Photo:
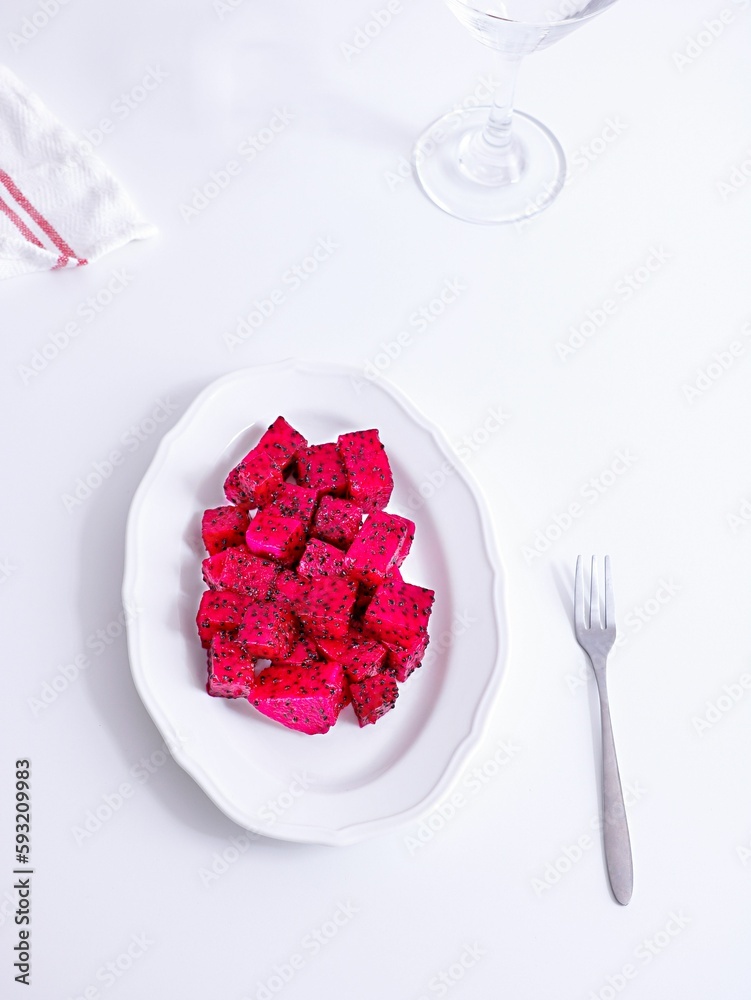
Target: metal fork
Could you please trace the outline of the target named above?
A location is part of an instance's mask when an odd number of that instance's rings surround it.
[[[603,767],[603,825],[605,857],[610,882],[614,896],[619,903],[626,905],[631,899],[633,887],[633,869],[630,840],[612,729],[606,681],[606,663],[616,637],[615,616],[610,557],[605,555],[604,568],[605,593],[604,608],[604,624],[601,618],[596,557],[592,557],[589,614],[586,610],[582,559],[580,555],[577,559],[575,583],[575,629],[578,642],[587,653],[594,669],[599,697],[601,720]]]

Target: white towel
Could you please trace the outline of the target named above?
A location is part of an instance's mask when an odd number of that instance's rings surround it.
[[[155,227],[143,220],[123,188],[96,156],[86,152],[80,140],[54,117],[36,95],[31,92],[6,68],[0,66],[0,278],[7,278],[33,271],[77,267],[90,262],[134,239],[142,239],[155,235]]]

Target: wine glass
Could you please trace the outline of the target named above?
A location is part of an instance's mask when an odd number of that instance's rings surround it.
[[[612,5],[613,0],[445,0],[451,10],[476,39],[500,53],[499,80],[492,106],[450,112],[437,120],[419,137],[413,152],[412,163],[424,191],[441,209],[460,219],[480,223],[512,222],[531,217],[549,205],[565,184],[565,156],[558,140],[544,125],[526,113],[514,110],[513,102],[516,79],[523,56],[554,43]]]

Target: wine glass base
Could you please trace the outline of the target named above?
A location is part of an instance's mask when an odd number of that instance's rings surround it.
[[[469,110],[449,112],[429,126],[417,141],[412,154],[412,164],[422,188],[431,200],[448,214],[465,221],[488,224],[516,222],[532,217],[551,204],[564,185],[566,172],[565,155],[557,139],[544,125],[523,112],[515,111],[513,117],[513,131],[521,147],[523,158],[523,167],[517,180],[509,183],[494,185],[473,180],[461,167],[462,150],[466,148],[471,136],[484,128],[491,110],[488,106]]]

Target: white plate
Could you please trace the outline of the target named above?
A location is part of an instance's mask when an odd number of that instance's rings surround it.
[[[176,759],[228,816],[245,828],[282,840],[349,845],[417,818],[446,794],[481,735],[505,668],[506,634],[502,573],[485,504],[444,437],[397,392],[381,380],[372,382],[349,370],[288,361],[235,372],[208,387],[164,439],[134,498],[128,522],[124,603],[134,614],[127,627],[131,667],[138,692]],[[293,732],[265,718],[246,702],[211,698],[205,693],[205,654],[196,638],[195,617],[202,589],[200,522],[203,509],[224,503],[222,484],[228,470],[256,443],[263,429],[281,413],[312,442],[323,442],[349,430],[378,427],[392,464],[396,486],[389,508],[416,521],[416,541],[403,569],[406,580],[435,589],[436,599],[430,626],[431,644],[423,665],[402,686],[396,708],[375,725],[360,729],[349,707],[328,734],[311,736]]]

